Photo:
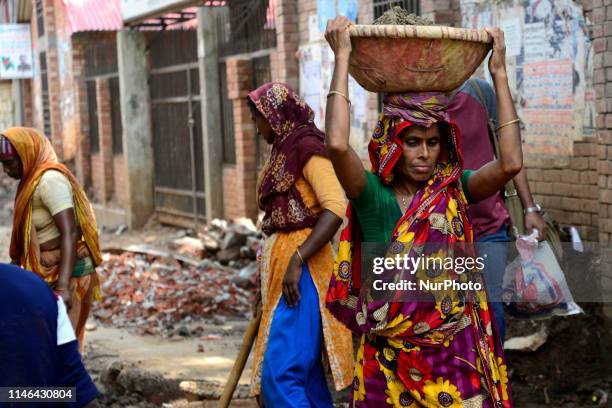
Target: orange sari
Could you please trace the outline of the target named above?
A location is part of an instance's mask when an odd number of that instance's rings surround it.
[[[59,277],[60,257],[57,250],[41,253],[40,247],[32,220],[32,198],[43,174],[48,170],[60,171],[68,180],[72,188],[74,201],[74,209],[78,226],[82,229],[82,236],[77,245],[77,259],[90,258],[94,268],[102,262],[98,238],[97,226],[92,207],[77,179],[66,166],[58,162],[57,157],[49,140],[34,128],[14,127],[1,132],[10,142],[17,152],[22,163],[23,173],[17,191],[10,248],[11,259],[20,262],[21,266],[38,274],[53,288]],[[90,274],[71,278],[70,287],[73,304],[70,317],[81,347],[83,338],[85,324],[92,300],[101,298],[98,278],[95,270]]]

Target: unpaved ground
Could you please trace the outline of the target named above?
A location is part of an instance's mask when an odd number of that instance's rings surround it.
[[[159,372],[167,378],[185,380],[203,379],[225,383],[232,367],[242,341],[242,336],[248,322],[244,321],[230,321],[227,325],[217,326],[212,324],[204,326],[206,331],[219,336],[219,340],[212,336],[210,340],[195,338],[185,338],[177,337],[170,339],[164,339],[152,336],[142,336],[130,333],[116,328],[99,326],[93,331],[88,331],[86,337],[87,347],[86,360],[90,356],[102,357],[108,361],[120,360],[137,363],[140,368]],[[241,378],[241,383],[248,383],[250,372],[250,359]]]

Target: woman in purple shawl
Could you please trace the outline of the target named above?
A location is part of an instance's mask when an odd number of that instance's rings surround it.
[[[259,208],[265,212],[262,227],[265,239],[259,262],[261,280],[262,316],[253,366],[253,394],[261,396],[266,407],[332,407],[332,401],[326,382],[322,362],[323,350],[325,350],[337,391],[351,384],[353,367],[351,333],[332,317],[325,307],[325,298],[333,266],[333,257],[330,242],[340,225],[346,207],[343,194],[325,150],[323,133],[315,126],[313,111],[290,87],[279,83],[268,83],[250,93],[247,100],[259,136],[272,146],[271,155],[259,177],[257,189]]]
[[[391,94],[385,96],[383,111],[369,145],[372,171],[365,171],[359,158],[349,145],[348,70],[351,42],[348,32],[349,20],[341,17],[328,23],[326,36],[335,54],[335,65],[327,107],[326,124],[327,149],[339,180],[350,200],[348,225],[342,234],[327,300],[327,308],[360,338],[351,398],[354,407],[449,407],[508,408],[512,406],[508,382],[507,369],[499,337],[489,309],[481,271],[473,247],[473,232],[466,211],[467,204],[497,193],[522,167],[520,131],[506,76],[503,31],[489,30],[494,42],[489,68],[495,84],[499,109],[501,154],[499,158],[474,171],[464,170],[459,143],[460,133],[445,111],[448,101],[446,95],[434,92]],[[381,258],[386,263],[398,258],[422,259],[423,263],[409,265],[391,262],[381,271],[361,264],[361,242],[382,243],[385,249]]]

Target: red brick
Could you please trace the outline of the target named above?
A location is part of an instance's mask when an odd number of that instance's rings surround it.
[[[612,204],[612,190],[603,190],[601,191],[600,192],[600,200],[602,203],[611,204]]]
[[[592,30],[592,35],[591,33],[592,38],[596,38],[603,37],[604,35],[604,26],[601,24],[598,24],[590,26],[592,27],[591,32]],[[611,30],[612,28],[612,27],[610,28]]]
[[[588,169],[589,165],[589,162],[587,158],[581,157],[574,157],[570,158],[570,167],[575,170],[584,170]]]
[[[597,144],[593,142],[575,142],[574,145],[574,156],[593,156],[597,155]]]
[[[542,202],[542,205],[549,209],[560,209],[561,207],[561,197],[551,196],[542,196],[536,200]]]
[[[563,180],[568,183],[579,183],[580,179],[580,174],[582,173],[574,170],[566,170],[564,174],[563,175]]]
[[[553,185],[552,183],[540,182],[534,182],[536,183],[531,183],[534,192],[540,194],[546,194],[548,195],[553,194]]]
[[[572,212],[569,219],[571,224],[579,226],[584,225],[590,225],[591,223],[591,214],[579,212]]]
[[[600,174],[605,175],[611,175],[612,173],[612,162],[608,161],[599,161],[598,166],[598,170]]]
[[[543,170],[544,180],[545,181],[549,182],[553,182],[557,181],[557,182],[561,181],[562,177],[562,173],[558,170]]]
[[[588,171],[580,173],[580,183],[590,185],[597,185],[597,181],[598,175],[596,171]]]
[[[601,218],[606,218],[608,215],[608,205],[602,204],[600,206],[599,204],[599,209],[598,216]]]
[[[612,219],[601,219],[599,223],[600,230],[606,233],[612,233]]]
[[[612,131],[610,130],[599,130],[597,133],[601,143],[603,144],[612,145]]]
[[[567,197],[572,196],[573,189],[573,185],[565,183],[559,182],[556,182],[552,183],[548,183],[552,185],[552,194],[564,197]]]
[[[579,199],[575,198],[563,197],[561,199],[561,209],[571,211],[575,211],[581,209],[582,205],[584,204],[584,200]]]

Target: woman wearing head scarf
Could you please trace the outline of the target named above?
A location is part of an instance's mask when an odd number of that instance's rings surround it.
[[[473,245],[473,232],[466,211],[466,205],[495,193],[523,167],[520,134],[505,72],[503,33],[499,29],[488,30],[494,41],[489,67],[496,86],[500,121],[500,158],[475,171],[464,170],[459,145],[459,132],[444,110],[447,103],[446,95],[439,93],[410,93],[385,95],[383,111],[369,146],[372,172],[365,171],[358,157],[348,144],[348,68],[351,43],[348,31],[349,21],[342,17],[329,22],[326,36],[335,54],[335,68],[327,107],[326,124],[327,149],[339,180],[350,200],[348,227],[343,231],[327,299],[327,306],[337,318],[362,338],[357,354],[352,396],[354,407],[511,407],[506,364],[497,330],[491,316],[485,290],[475,285],[484,283]],[[362,242],[384,243],[383,260],[423,258],[424,262],[412,266],[392,261],[381,271],[360,264]],[[386,286],[400,282],[406,287]],[[465,285],[447,287],[447,283]]]
[[[333,407],[326,383],[322,358],[324,354],[331,369],[336,389],[346,388],[352,381],[353,362],[351,334],[325,309],[325,298],[334,262],[330,242],[340,225],[346,207],[343,194],[325,150],[323,133],[315,126],[313,111],[292,89],[282,83],[268,83],[249,93],[247,100],[259,136],[272,146],[270,157],[260,174],[257,187],[259,208],[265,212],[262,225],[265,238],[260,260],[262,315],[253,366],[253,393],[261,396],[266,407]]]
[[[98,278],[94,268],[101,263],[97,227],[93,210],[83,190],[74,176],[64,165],[59,163],[49,140],[34,128],[13,127],[0,133],[0,160],[7,175],[19,181],[15,203],[13,225],[10,248],[12,263],[34,272],[43,278],[64,301],[69,311],[70,319],[82,349],[83,346],[84,328],[93,300],[100,297]]]

